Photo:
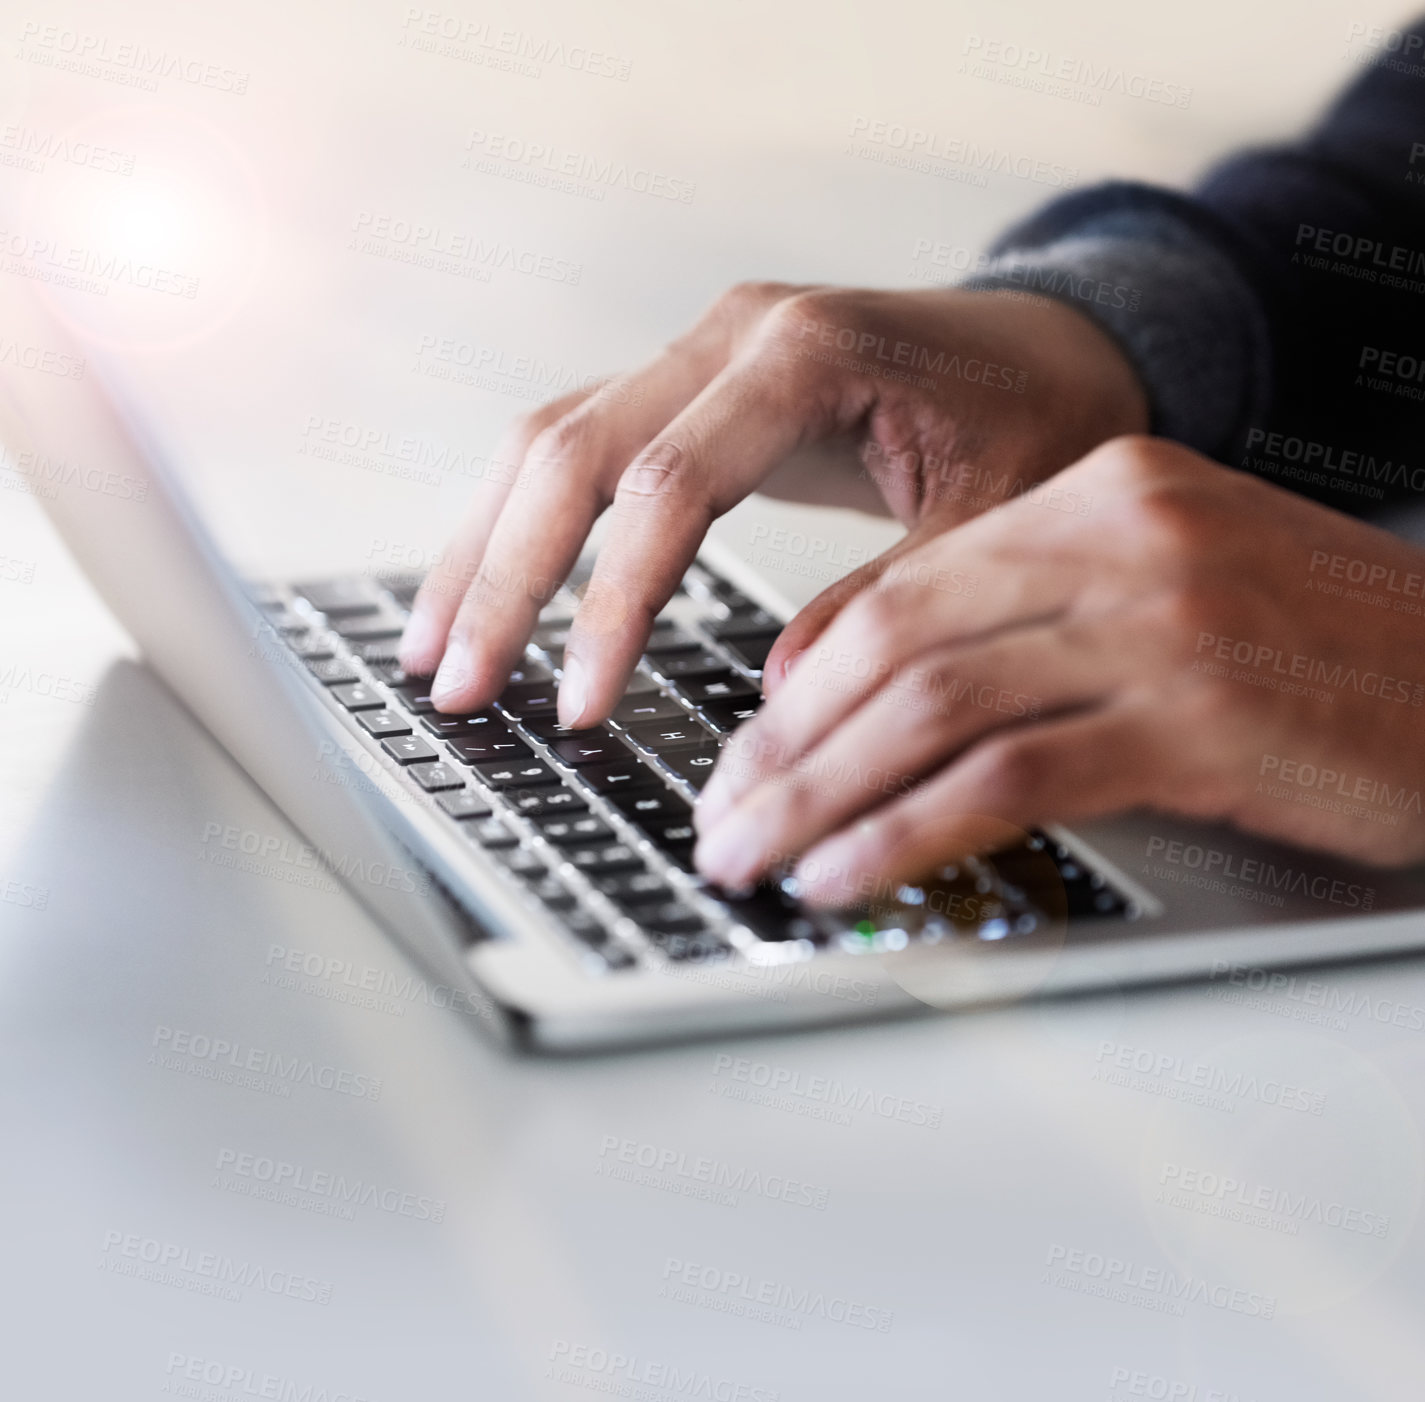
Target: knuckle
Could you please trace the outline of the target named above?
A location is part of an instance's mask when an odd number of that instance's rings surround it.
[[[976,787],[994,806],[1015,809],[1034,796],[1044,784],[1049,772],[1049,764],[1038,746],[1019,736],[1001,736],[985,741],[973,751],[970,760],[970,770]]]
[[[695,479],[695,456],[671,440],[656,440],[644,449],[625,470],[619,480],[615,495],[618,500],[637,502],[645,499],[661,497],[687,489]]]
[[[854,336],[860,321],[855,315],[855,300],[845,292],[834,289],[816,289],[796,292],[777,300],[767,311],[762,324],[762,336],[773,344],[783,346],[800,342],[829,330],[833,333],[845,331]]]

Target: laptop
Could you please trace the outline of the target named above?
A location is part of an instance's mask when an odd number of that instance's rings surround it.
[[[463,990],[491,1033],[521,1048],[566,1051],[952,1009],[1035,996],[1204,977],[1265,986],[1279,967],[1425,948],[1425,873],[1381,871],[1154,814],[1025,833],[999,852],[953,865],[833,914],[801,907],[790,877],[745,893],[714,889],[692,869],[691,807],[731,732],[760,705],[760,667],[790,607],[738,557],[708,544],[659,619],[637,672],[608,724],[574,733],[558,726],[554,702],[564,636],[592,564],[585,560],[546,607],[520,666],[492,707],[465,717],[436,713],[423,680],[401,672],[394,651],[419,579],[400,573],[253,581],[240,578],[198,516],[152,427],[123,394],[119,374],[72,340],[34,287],[7,278],[0,327],[0,439],[96,588],[165,682],[309,840],[327,865],[424,967]]]

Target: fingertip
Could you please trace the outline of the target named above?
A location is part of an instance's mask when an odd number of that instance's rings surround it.
[[[588,706],[588,678],[585,666],[578,657],[570,655],[566,650],[558,691],[557,704],[560,725],[579,729]]]
[[[411,676],[429,676],[435,672],[442,655],[442,646],[445,641],[444,631],[436,619],[427,612],[417,608],[410,617],[398,645],[397,656],[400,666]]]

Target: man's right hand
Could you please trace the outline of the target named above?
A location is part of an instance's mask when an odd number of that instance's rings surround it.
[[[445,712],[481,708],[498,696],[552,593],[572,568],[597,517],[612,505],[612,522],[567,641],[558,706],[563,724],[589,726],[605,717],[620,697],[658,613],[671,597],[713,520],[760,486],[791,453],[812,446],[852,448],[889,507],[909,528],[904,541],[823,593],[788,625],[767,663],[768,689],[849,599],[915,545],[1046,478],[1108,438],[1147,429],[1147,401],[1130,365],[1108,335],[1074,308],[1042,299],[945,289],[901,293],[746,283],[727,292],[695,326],[643,369],[544,407],[516,423],[496,455],[511,470],[480,488],[452,547],[421,588],[401,646],[401,664],[414,675],[436,674],[432,699]]]

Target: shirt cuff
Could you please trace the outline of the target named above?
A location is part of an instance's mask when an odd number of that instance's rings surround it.
[[[1036,246],[1000,248],[985,269],[960,285],[969,290],[1004,290],[1051,298],[1080,309],[1115,340],[1139,376],[1150,402],[1151,430],[1225,462],[1251,423],[1259,421],[1269,399],[1271,367],[1266,319],[1255,296],[1231,260],[1209,241],[1165,211],[1117,210]]]

